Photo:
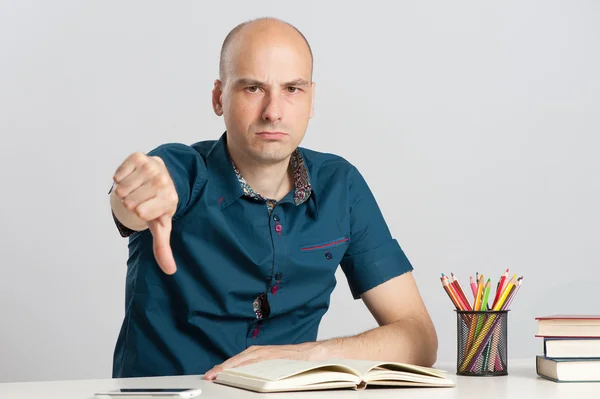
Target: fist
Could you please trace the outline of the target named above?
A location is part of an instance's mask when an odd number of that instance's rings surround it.
[[[134,153],[125,160],[116,171],[113,179],[116,184],[115,193],[122,201],[125,208],[136,215],[139,219],[145,222],[153,221],[163,215],[173,216],[177,208],[178,198],[174,184],[162,159],[158,157],[150,157],[142,153]]]
[[[178,203],[178,196],[175,186],[163,161],[160,157],[150,156],[138,152],[131,155],[122,163],[114,174],[113,179],[116,185],[114,191],[116,196],[121,200],[124,207],[142,221],[146,223],[153,236],[153,249],[158,264],[165,273],[172,274],[177,270],[170,245],[170,237],[172,222],[172,218],[176,211]]]

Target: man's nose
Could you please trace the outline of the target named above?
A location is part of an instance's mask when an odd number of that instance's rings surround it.
[[[282,100],[278,94],[269,94],[266,98],[266,102],[262,116],[263,120],[268,121],[273,123],[279,121],[282,117],[282,106],[281,102]]]

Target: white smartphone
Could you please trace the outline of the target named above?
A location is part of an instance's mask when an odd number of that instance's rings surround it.
[[[155,399],[160,398],[164,399],[169,398],[184,399],[195,398],[199,396],[202,392],[200,388],[163,388],[159,389],[155,388],[124,388],[105,392],[97,392],[94,396],[99,399],[101,398],[112,399],[143,399],[150,398]]]

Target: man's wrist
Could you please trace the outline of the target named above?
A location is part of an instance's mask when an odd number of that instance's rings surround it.
[[[344,358],[343,354],[344,338],[333,338],[327,340],[317,341],[315,346],[312,349],[314,356],[314,360],[324,360],[332,358]]]

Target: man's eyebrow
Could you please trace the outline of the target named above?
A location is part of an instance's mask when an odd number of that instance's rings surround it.
[[[262,87],[267,86],[267,84],[258,80],[249,78],[240,78],[235,81],[235,86],[251,86],[249,87],[255,86]],[[301,78],[299,78],[285,83],[281,86],[287,87],[292,86],[309,86],[311,82]]]
[[[254,79],[244,78],[240,78],[235,81],[235,85],[240,86],[265,86],[265,83],[259,81]]]
[[[300,78],[299,78],[286,83],[285,82],[283,86],[287,87],[290,86],[309,86],[310,84],[307,80]]]

